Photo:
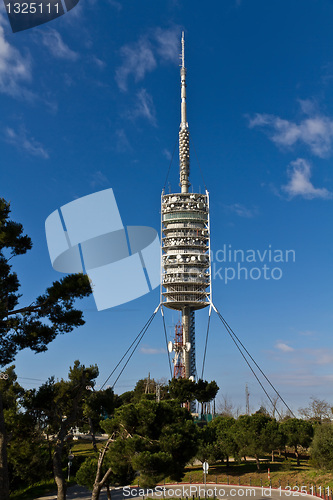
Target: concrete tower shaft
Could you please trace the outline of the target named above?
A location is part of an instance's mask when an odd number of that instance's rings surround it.
[[[208,193],[189,193],[188,189],[190,185],[189,178],[190,168],[189,128],[187,121],[186,94],[186,78],[184,40],[184,32],[182,38],[182,63],[180,72],[181,80],[181,119],[179,135],[179,156],[181,193],[166,194],[162,193],[161,205],[162,259],[162,292],[161,303],[167,307],[182,312],[183,342],[191,344],[191,348],[185,352],[185,378],[196,377],[195,360],[195,342],[194,311],[206,307],[209,303],[211,278],[210,273],[210,244],[209,197]]]

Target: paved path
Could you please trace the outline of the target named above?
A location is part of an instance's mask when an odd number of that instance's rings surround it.
[[[207,483],[207,497],[216,497],[220,499],[238,500],[242,499],[269,500],[313,500],[317,498],[313,496],[302,493],[295,488],[291,491],[257,487],[229,485],[211,483]],[[123,487],[112,490],[112,500],[133,500],[138,499],[143,500],[143,496],[156,499],[157,500],[162,499],[188,497],[190,500],[193,496],[198,497],[205,498],[205,484],[179,484],[169,485],[164,486],[159,486],[154,489],[149,490],[136,487]],[[67,493],[67,500],[91,500],[91,492],[85,488],[78,486],[73,486],[68,488]],[[56,492],[34,500],[57,500]],[[100,495],[100,500],[107,500],[106,492],[104,489]]]

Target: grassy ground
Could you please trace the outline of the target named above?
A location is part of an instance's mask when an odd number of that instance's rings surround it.
[[[288,485],[291,487],[305,485],[309,492],[311,485],[333,488],[333,473],[327,471],[315,469],[310,465],[308,460],[302,460],[298,468],[296,464],[296,460],[290,458],[286,461],[282,458],[276,458],[273,463],[266,462],[261,464],[261,470],[257,471],[256,465],[254,461],[249,461],[238,464],[232,463],[227,468],[226,464],[217,464],[209,467],[209,472],[206,477],[207,482],[217,483],[249,485],[258,486],[269,486],[271,480],[271,486],[284,488]],[[196,467],[187,467],[183,482],[203,482],[204,479],[201,465]],[[270,470],[270,481],[268,477],[268,467]]]
[[[75,456],[83,456],[88,457],[94,455],[95,452],[94,452],[91,441],[83,440],[81,441],[74,441],[71,446],[72,452]],[[97,442],[97,448],[99,449],[103,446],[106,441],[104,442]]]

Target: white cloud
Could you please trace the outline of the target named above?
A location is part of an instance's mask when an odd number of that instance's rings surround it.
[[[170,29],[165,29],[157,28],[154,33],[154,39],[156,40],[157,50],[158,53],[162,59],[162,60],[176,63],[179,63],[180,39],[180,29],[178,26]]]
[[[139,82],[145,77],[146,73],[153,71],[157,66],[158,59],[164,62],[178,62],[180,31],[179,27],[175,27],[170,29],[157,28],[146,35],[141,37],[138,41],[123,46],[120,50],[120,54],[123,60],[122,64],[116,69],[115,78],[119,88],[123,91],[127,91],[128,87],[128,79],[132,76],[135,82]]]
[[[309,361],[316,365],[332,365],[333,361],[333,350],[328,348],[322,349],[324,348],[320,349],[310,349],[312,350],[305,349],[304,352],[310,356]]]
[[[152,355],[159,354],[165,354],[166,350],[162,348],[154,348],[147,346],[143,346],[140,348],[140,352],[141,352],[144,354],[148,354]]]
[[[274,379],[275,383],[282,385],[290,386],[291,380],[293,387],[325,387],[330,388],[333,382],[333,374],[324,375],[316,374],[311,371],[306,371],[301,369],[294,371],[281,371],[281,369],[279,373],[274,374]]]
[[[95,56],[92,56],[92,60],[98,68],[103,69],[106,67],[106,62],[102,60]]]
[[[78,60],[79,54],[70,49],[63,40],[59,32],[54,29],[49,28],[48,30],[44,31],[40,31],[42,39],[42,43],[48,48],[50,52],[55,58],[68,60],[73,61]]]
[[[122,8],[122,4],[116,0],[108,0],[108,3],[118,11],[120,11]]]
[[[136,101],[136,105],[131,115],[131,117],[135,118],[140,117],[146,118],[151,124],[156,125],[155,109],[152,96],[144,89],[142,89],[137,92],[136,96],[137,100]]]
[[[327,199],[332,197],[332,194],[325,188],[315,188],[310,180],[311,176],[311,166],[307,161],[299,157],[296,161],[291,162],[287,172],[289,179],[288,185],[282,186],[282,190],[284,191],[292,198],[296,196],[300,196],[309,199],[320,198]]]
[[[241,204],[237,203],[229,205],[226,205],[226,209],[231,212],[232,212],[241,217],[250,218],[251,218],[257,215],[258,211],[254,208],[252,209],[248,208]]]
[[[30,98],[34,95],[22,87],[22,83],[31,81],[32,78],[30,57],[27,53],[23,55],[12,45],[5,40],[4,26],[4,18],[0,13],[0,92],[19,98]]]
[[[257,113],[254,117],[249,120],[249,128],[260,127],[267,131],[269,137],[276,145],[286,147],[291,147],[298,143],[306,145],[314,155],[324,159],[331,154],[333,141],[333,120],[330,118],[319,113],[316,108],[315,104],[309,100],[299,101],[301,110],[306,116],[298,123],[269,114],[263,114]]]
[[[167,160],[171,161],[172,157],[172,155],[170,151],[166,148],[165,147],[162,151],[162,153],[165,157]]]
[[[116,81],[120,89],[123,91],[127,91],[128,80],[129,76],[133,75],[135,82],[142,80],[147,72],[153,70],[157,64],[150,41],[146,38],[141,38],[136,43],[123,46],[120,51],[124,63],[116,70]]]
[[[318,109],[317,103],[314,101],[310,99],[298,99],[298,102],[300,106],[301,110],[304,114],[309,115],[309,116],[319,114]]]
[[[281,341],[277,341],[275,345],[275,349],[284,353],[294,353],[292,357],[292,362],[294,367],[298,366],[300,367],[305,366],[310,369],[314,369],[317,367],[330,366],[333,362],[333,349],[328,347],[323,348],[303,347],[304,343],[303,341],[297,349],[293,348],[285,342]],[[276,358],[276,352],[271,350],[271,354],[274,355],[274,359],[283,360],[280,357]],[[291,361],[288,357],[288,363]]]
[[[298,335],[305,336],[311,336],[315,335],[316,332],[309,330],[306,330],[298,332],[300,334]]]
[[[277,342],[279,343],[276,343],[275,348],[283,352],[293,352],[294,350],[293,348],[285,343],[281,342]]]
[[[123,129],[120,129],[116,130],[116,139],[115,144],[116,142],[116,148],[118,152],[127,152],[132,151],[132,147],[124,130]]]
[[[91,179],[90,184],[92,188],[94,188],[98,186],[106,186],[110,184],[110,181],[100,170],[95,172],[91,175]]]
[[[32,137],[28,138],[26,131],[22,126],[18,133],[13,129],[7,126],[4,131],[5,133],[5,140],[19,149],[25,151],[30,155],[39,157],[44,159],[48,159],[49,155],[43,145],[37,141]]]

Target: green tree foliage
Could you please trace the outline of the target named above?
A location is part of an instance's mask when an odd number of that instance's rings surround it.
[[[173,378],[169,383],[168,389],[171,398],[178,400],[181,404],[197,399],[200,404],[201,402],[201,413],[205,412],[204,411],[204,406],[215,398],[217,393],[219,389],[215,381],[208,382],[200,379],[196,382],[190,380],[185,378]]]
[[[219,389],[218,384],[214,381],[209,382],[201,380],[200,378],[196,384],[195,391],[195,398],[201,405],[201,413],[206,413],[206,405],[215,398]]]
[[[168,389],[169,393],[172,399],[176,399],[183,404],[187,402],[195,399],[196,383],[190,379],[182,378],[174,378],[169,382]]]
[[[133,479],[133,476],[128,469],[128,464],[123,461],[119,461],[115,463],[112,463],[108,455],[106,455],[101,465],[100,474],[102,478],[105,478],[104,483],[107,490],[108,498],[111,500],[110,485],[125,484],[129,482]],[[82,463],[82,464],[76,475],[76,479],[77,483],[86,487],[93,491],[96,478],[96,472],[99,460],[97,456],[88,458]]]
[[[76,481],[80,484],[92,490],[92,500],[98,500],[102,487],[106,486],[108,498],[111,500],[110,485],[120,485],[129,484],[134,478],[134,471],[130,462],[134,452],[133,442],[114,439],[112,435],[108,440],[106,444],[95,457],[91,457],[85,460],[76,474]],[[112,454],[109,450],[112,443]]]
[[[277,422],[275,418],[270,417],[270,419],[265,428],[264,433],[264,438],[267,444],[267,448],[269,446],[272,454],[272,461],[274,461],[274,450],[280,450],[285,447],[286,441],[286,436],[283,431],[281,425]]]
[[[79,423],[83,430],[89,430],[92,437],[92,441],[94,450],[97,451],[97,446],[95,437],[95,433],[101,431],[100,423],[101,419],[110,417],[113,412],[115,407],[119,405],[118,396],[115,396],[113,391],[110,387],[101,391],[90,391],[86,396],[83,404],[82,421]]]
[[[27,306],[21,306],[20,283],[19,278],[12,268],[13,259],[22,255],[32,248],[31,238],[24,234],[22,225],[10,219],[10,204],[0,197],[0,366],[4,366],[13,361],[18,351],[28,348],[36,352],[42,352],[46,350],[48,345],[59,334],[69,332],[84,323],[82,312],[74,308],[75,300],[89,295],[91,291],[88,277],[81,274],[70,275],[55,283],[51,286],[31,304]],[[9,488],[7,462],[6,433],[3,411],[2,398],[4,394],[0,391],[0,499],[9,500]]]
[[[41,424],[46,432],[53,435],[55,443],[53,447],[52,457],[54,478],[58,489],[58,500],[65,500],[66,494],[66,490],[65,481],[62,468],[66,441],[68,438],[71,427],[82,421],[85,401],[89,392],[89,387],[93,387],[95,378],[99,375],[97,365],[88,367],[81,365],[79,361],[75,361],[73,367],[70,368],[67,382],[63,380],[56,382],[51,378],[37,390],[32,390],[26,400],[25,404],[30,413],[35,415],[36,420]]]
[[[311,458],[314,465],[320,468],[326,469],[331,471],[333,467],[333,428],[332,424],[324,423],[326,424],[318,425],[316,426],[312,443],[310,450]]]
[[[75,478],[78,484],[86,487],[92,490],[94,485],[98,460],[97,456],[93,457],[88,457],[82,464],[77,473]],[[106,460],[103,465],[103,469],[102,473],[106,473],[107,467]]]
[[[180,407],[177,401],[166,401],[158,402],[143,399],[139,403],[124,405],[117,409],[113,419],[105,420],[101,425],[110,436],[104,456],[109,465],[109,473],[118,484],[127,484],[133,478],[135,473],[140,473],[140,486],[153,487],[159,481],[168,476],[177,481],[181,480],[186,463],[195,455],[197,448],[197,428],[187,410]],[[98,498],[100,489],[104,485],[101,460],[99,460],[93,491],[93,498]]]
[[[128,445],[135,444],[135,469],[140,471],[141,476],[145,482],[157,482],[162,477],[169,476],[175,480],[179,481],[183,475],[183,470],[186,463],[194,454],[196,450],[196,435],[197,429],[188,411],[172,402],[163,401],[159,403],[144,400],[136,405],[131,404],[123,406],[116,411],[114,419],[104,422],[104,429],[110,434],[114,432],[123,440],[133,439],[128,441]],[[150,470],[146,470],[145,465],[147,461],[147,451],[156,462],[156,469],[154,473]],[[162,455],[164,463],[162,468],[160,467]],[[139,465],[142,457],[141,467]]]
[[[295,452],[298,467],[300,464],[299,454],[298,451],[298,447],[301,446],[306,448],[310,446],[312,440],[313,434],[313,427],[311,422],[305,421],[301,419],[294,418],[290,418],[281,424],[282,430],[286,437],[286,442],[287,446],[293,447]]]
[[[199,429],[198,440],[198,450],[196,454],[196,458],[202,462],[207,461],[210,463],[214,463],[219,459],[223,459],[223,455],[221,449],[217,440],[217,430],[215,425],[213,425],[214,420],[206,425]]]
[[[9,377],[6,379],[0,379],[0,390],[3,394],[4,417],[7,429],[7,441],[9,480],[9,485],[11,490],[24,486],[29,485],[51,476],[51,463],[48,445],[36,428],[33,417],[27,412],[23,412],[24,398],[24,389],[18,384],[14,366],[11,366],[3,372]]]
[[[235,418],[228,416],[219,416],[212,421],[210,425],[215,428],[216,436],[216,444],[219,450],[219,454],[221,458],[226,460],[228,466],[229,462],[229,457],[239,458],[238,447],[234,437]]]
[[[256,413],[250,416],[248,415],[243,415],[238,418],[233,428],[235,438],[239,451],[240,456],[250,455],[255,457],[257,465],[257,469],[260,470],[259,456],[269,452],[276,446],[275,436],[278,431],[278,424],[275,419],[273,419],[267,415],[260,413]]]

